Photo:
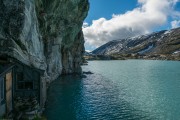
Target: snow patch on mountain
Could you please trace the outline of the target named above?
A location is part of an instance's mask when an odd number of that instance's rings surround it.
[[[148,48],[143,50],[137,53],[141,54],[145,54],[143,53],[150,51],[154,46],[155,45],[152,45],[148,46]]]

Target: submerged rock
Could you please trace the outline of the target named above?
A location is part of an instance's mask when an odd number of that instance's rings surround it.
[[[85,75],[81,75],[81,78],[87,78],[87,76]]]
[[[86,72],[83,72],[83,74],[95,74],[90,71]]]

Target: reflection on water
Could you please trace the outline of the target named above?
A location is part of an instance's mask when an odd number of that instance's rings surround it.
[[[88,66],[84,66],[83,69],[85,71],[91,71],[95,74],[87,75],[87,78],[81,78],[78,76],[63,76],[59,79],[53,82],[48,92],[48,100],[45,113],[46,117],[50,120],[117,120],[128,120],[152,120],[165,120],[171,119],[178,120],[180,117],[180,96],[178,91],[180,91],[180,72],[179,70],[180,66],[179,62],[146,61],[137,60],[133,60],[129,61],[96,61],[90,62]]]

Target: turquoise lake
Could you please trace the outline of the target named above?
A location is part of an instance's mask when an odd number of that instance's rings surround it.
[[[122,61],[89,61],[88,66],[82,66],[84,72],[90,71],[95,74],[86,75],[86,78],[82,78],[78,76],[63,76],[57,80],[52,83],[48,91],[48,99],[45,113],[44,113],[48,120],[180,120],[180,62],[176,61],[169,61],[147,60],[126,60]]]

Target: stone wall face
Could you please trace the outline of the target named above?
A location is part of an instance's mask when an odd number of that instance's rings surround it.
[[[26,1],[20,0],[0,0],[0,50],[0,54],[7,55],[19,60],[19,61],[30,66],[34,66],[35,68],[46,69],[46,60],[44,56],[44,52],[43,41],[41,38],[41,35],[39,31],[38,25],[38,21],[36,15],[35,5],[33,0],[24,0]]]
[[[56,79],[59,75],[64,74],[75,73],[79,73],[82,71],[80,66],[84,49],[84,40],[82,31],[82,27],[83,21],[87,15],[88,10],[89,6],[88,0],[0,0],[0,56],[8,56],[14,58],[27,65],[39,69],[46,71],[44,77],[49,81]]]

